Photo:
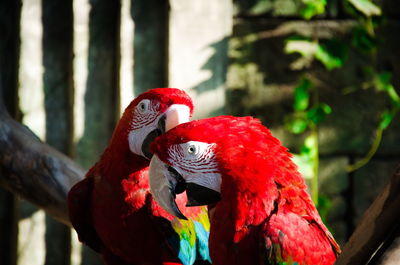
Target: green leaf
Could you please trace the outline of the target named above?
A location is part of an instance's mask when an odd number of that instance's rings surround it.
[[[400,98],[393,85],[390,85],[387,91],[388,94],[390,98],[394,104],[397,108],[400,108]]]
[[[378,16],[382,13],[380,8],[372,2],[369,0],[346,0],[350,3],[360,12],[369,17],[370,16],[374,16],[374,15]]]
[[[386,71],[384,71],[380,73],[376,73],[374,76],[374,84],[377,90],[380,91],[385,91],[388,95],[396,107],[400,104],[400,98],[391,82],[392,74],[393,73]]]
[[[342,42],[335,40],[330,40],[323,43],[319,44],[316,50],[315,57],[318,60],[329,70],[343,66],[343,64],[347,57],[347,48]]]
[[[296,111],[303,111],[307,109],[309,105],[309,100],[310,96],[309,91],[312,87],[312,83],[309,79],[303,78],[300,83],[295,89],[294,96],[294,106],[293,106]]]
[[[332,112],[332,110],[330,106],[324,103],[322,103],[312,108],[307,112],[307,116],[314,124],[318,124],[326,118],[326,116]]]
[[[377,90],[382,91],[388,91],[392,86],[391,82],[392,73],[385,71],[380,73],[379,73],[375,76],[374,81]]]
[[[365,28],[357,27],[353,30],[352,39],[352,45],[359,50],[366,53],[370,53],[374,51],[377,47],[378,43],[378,39],[375,37],[370,35]]]
[[[294,113],[285,117],[285,126],[289,132],[290,131],[291,133],[298,134],[302,133],[307,129],[308,125],[308,121],[306,116],[305,113],[301,112],[302,113]]]
[[[301,16],[306,19],[308,20],[312,18],[313,16],[317,15],[322,14],[325,12],[326,0],[302,0],[304,6],[300,11]]]
[[[389,126],[393,119],[395,115],[395,111],[385,110],[382,114],[381,120],[379,124],[379,128],[384,129],[385,129]]]

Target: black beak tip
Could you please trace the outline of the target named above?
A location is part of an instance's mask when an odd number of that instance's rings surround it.
[[[179,213],[177,217],[184,220],[188,220],[188,218],[184,215],[181,213]]]
[[[186,216],[184,215],[183,214],[180,210],[176,203],[174,197],[172,200],[172,209],[175,216],[181,219],[188,220]],[[176,195],[172,196],[175,197],[175,196]]]

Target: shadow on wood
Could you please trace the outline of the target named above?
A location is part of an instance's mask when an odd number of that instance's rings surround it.
[[[41,142],[30,130],[14,120],[8,115],[0,97],[0,185],[43,209],[49,214],[61,222],[70,226],[68,215],[66,199],[69,189],[77,182],[83,178],[86,171],[66,156],[49,146]]]
[[[373,260],[380,260],[378,256],[383,255],[386,249],[380,248],[390,243],[391,236],[395,231],[399,224],[400,188],[400,168],[399,166],[388,183],[380,194],[367,210],[353,234],[348,242],[344,247],[342,253],[335,264],[338,265],[344,265],[349,264],[353,265],[370,264],[369,262]]]

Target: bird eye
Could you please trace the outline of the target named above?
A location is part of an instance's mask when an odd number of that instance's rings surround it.
[[[140,102],[139,103],[137,106],[137,108],[140,113],[144,113],[148,111],[150,103],[150,100],[146,99],[145,99]]]
[[[197,149],[195,145],[191,145],[187,148],[189,149],[187,150],[189,154],[196,154],[197,153]]]

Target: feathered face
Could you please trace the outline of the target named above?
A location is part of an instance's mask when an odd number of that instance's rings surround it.
[[[178,208],[174,200],[175,195],[186,190],[188,198],[188,206],[208,205],[218,202],[230,189],[241,190],[262,190],[264,186],[273,183],[272,179],[267,180],[261,176],[273,176],[276,169],[280,167],[285,159],[289,159],[289,155],[276,138],[272,137],[268,129],[261,125],[259,121],[250,117],[238,118],[230,116],[220,116],[212,118],[189,122],[178,126],[155,140],[151,148],[154,154],[150,163],[149,180],[152,193],[154,197],[161,206],[175,216],[185,218]]]
[[[132,153],[151,159],[152,155],[150,148],[150,143],[158,136],[179,124],[189,121],[193,110],[193,105],[191,99],[184,91],[173,88],[157,88],[144,93],[131,102],[125,111],[118,126],[122,128],[127,128],[129,147]]]
[[[232,117],[217,117],[215,118],[205,119],[180,125],[164,135],[156,139],[152,146],[152,150],[155,154],[152,159],[150,165],[149,177],[151,190],[154,197],[161,206],[172,214],[180,218],[185,218],[178,208],[175,202],[175,195],[187,190],[188,202],[187,206],[198,206],[211,204],[220,201],[222,180],[221,171],[221,157],[219,154],[224,147],[223,146],[227,136],[227,131],[232,131],[235,121]]]

